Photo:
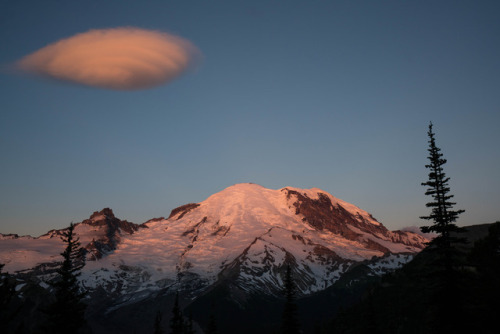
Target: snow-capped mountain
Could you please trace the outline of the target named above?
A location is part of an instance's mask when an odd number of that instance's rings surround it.
[[[274,191],[255,184],[237,184],[211,196],[201,203],[188,204],[173,210],[168,218],[157,218],[140,225],[117,219],[109,208],[94,213],[90,218],[76,225],[76,232],[87,251],[87,263],[82,272],[81,283],[92,293],[106,294],[108,311],[129,305],[164,291],[183,291],[193,299],[220,281],[230,281],[233,288],[243,293],[262,293],[272,295],[281,289],[283,273],[287,265],[291,266],[301,293],[305,295],[327,288],[358,263],[372,261],[373,274],[378,275],[401,265],[411,259],[413,254],[424,248],[428,239],[413,232],[388,230],[367,212],[316,188],[306,190],[288,187]],[[42,284],[51,277],[50,273],[64,246],[59,237],[63,230],[54,230],[37,238],[0,235],[0,263],[6,263],[4,271],[37,279]]]

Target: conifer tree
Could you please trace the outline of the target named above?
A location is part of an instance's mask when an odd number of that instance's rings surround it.
[[[161,334],[165,333],[163,331],[162,325],[161,327],[162,313],[159,311],[158,311],[155,317],[154,328],[154,334]]]
[[[0,264],[0,322],[5,328],[13,316],[15,316],[16,312],[10,309],[10,304],[11,300],[15,297],[16,293],[15,288],[15,283],[11,282],[11,279],[9,273],[2,273],[2,270],[5,264]]]
[[[429,140],[428,158],[430,163],[424,167],[431,169],[428,175],[429,180],[421,185],[428,187],[425,194],[431,196],[433,200],[425,205],[431,209],[431,214],[419,218],[432,221],[433,225],[421,227],[422,232],[426,233],[435,232],[437,235],[433,242],[437,248],[445,257],[445,265],[449,270],[452,262],[452,243],[464,241],[459,238],[452,236],[452,232],[459,232],[463,230],[454,223],[458,219],[458,215],[464,212],[464,210],[453,210],[453,206],[457,204],[449,200],[455,196],[449,194],[450,190],[448,183],[450,179],[444,172],[443,165],[448,161],[442,157],[441,149],[436,146],[435,135],[432,130],[433,126],[431,121],[428,132]]]
[[[82,301],[87,292],[82,291],[78,283],[78,278],[80,271],[85,265],[85,255],[84,251],[80,246],[79,238],[75,238],[74,231],[75,226],[71,223],[68,229],[62,234],[61,239],[66,245],[64,252],[62,253],[63,261],[60,267],[57,271],[58,277],[55,282],[51,284],[54,290],[55,301],[45,309],[45,313],[48,314],[48,321],[44,329],[50,333],[77,333],[86,323],[84,315],[86,308],[86,304]]]
[[[460,321],[465,318],[464,313],[462,294],[463,294],[462,273],[457,269],[460,262],[460,252],[456,246],[459,242],[464,244],[465,240],[457,237],[455,233],[464,231],[454,223],[465,210],[454,210],[453,207],[456,203],[450,201],[453,195],[449,194],[450,190],[448,183],[450,179],[444,172],[443,166],[447,161],[436,145],[435,136],[432,123],[430,123],[428,133],[429,140],[428,157],[430,163],[424,167],[429,168],[428,181],[421,185],[428,187],[425,194],[432,197],[432,201],[425,205],[431,209],[431,214],[420,218],[433,222],[430,226],[420,227],[423,233],[435,232],[437,236],[430,244],[430,251],[435,255],[431,266],[427,285],[432,294],[428,312],[429,316],[429,325],[432,332],[441,333],[459,331],[462,325]]]
[[[8,302],[9,302],[14,295],[15,294],[14,285],[10,283],[10,278],[8,273],[2,273],[3,267],[6,265],[0,263],[0,310],[2,310],[7,307]]]
[[[177,292],[174,303],[174,305],[172,311],[172,317],[170,321],[170,324],[171,334],[183,334],[184,321],[183,318],[181,310],[179,306],[179,296]]]
[[[300,327],[298,319],[298,314],[296,300],[297,288],[293,279],[290,266],[288,264],[286,271],[284,282],[284,294],[286,299],[283,312],[282,319],[282,334],[296,334],[300,333]]]

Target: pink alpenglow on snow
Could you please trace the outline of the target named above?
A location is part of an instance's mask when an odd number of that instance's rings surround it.
[[[193,287],[206,288],[222,277],[233,277],[244,291],[280,291],[281,283],[280,268],[291,263],[300,274],[301,293],[308,294],[322,290],[334,283],[356,263],[369,261],[377,275],[400,266],[425,247],[428,239],[412,232],[390,231],[367,212],[354,205],[341,200],[318,188],[304,189],[289,187],[275,190],[249,183],[234,185],[212,195],[202,202],[186,204],[173,210],[168,218],[156,218],[139,225],[118,219],[110,208],[96,212],[88,219],[76,224],[75,231],[87,253],[87,262],[80,279],[86,287],[94,289],[102,287],[114,293],[120,290],[123,295],[155,291],[184,282],[179,281],[180,275],[190,281]],[[58,260],[63,245],[59,237],[61,230],[55,230],[36,238],[0,234],[0,263],[5,263],[5,272],[39,272],[48,263]]]
[[[129,27],[120,28],[93,30],[66,38],[46,46],[23,58],[16,63],[17,67],[25,72],[64,81],[113,90],[136,90],[149,88],[164,84],[174,79],[196,64],[201,54],[195,46],[185,39],[162,32]]]

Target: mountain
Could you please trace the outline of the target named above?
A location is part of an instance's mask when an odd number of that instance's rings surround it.
[[[87,263],[82,273],[81,283],[90,293],[91,316],[103,323],[128,309],[133,314],[139,305],[151,304],[152,300],[180,291],[185,304],[191,304],[199,298],[223,287],[230,292],[231,298],[243,305],[251,294],[279,298],[285,268],[290,265],[301,296],[307,296],[326,289],[362,263],[367,270],[364,274],[377,276],[401,266],[424,248],[429,239],[409,231],[390,231],[368,213],[319,189],[301,189],[289,187],[273,190],[254,184],[237,184],[211,196],[203,202],[186,204],[173,210],[168,218],[157,218],[140,225],[121,220],[115,217],[111,209],[105,209],[76,225],[75,230],[87,252]],[[0,234],[0,263],[6,263],[4,270],[45,287],[45,282],[53,277],[52,273],[63,247],[59,237],[63,230],[53,230],[37,238]]]

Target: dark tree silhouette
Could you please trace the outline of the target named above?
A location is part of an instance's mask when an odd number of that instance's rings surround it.
[[[206,334],[218,334],[217,324],[216,323],[215,316],[212,312],[209,317],[209,319],[206,330]]]
[[[177,292],[174,302],[174,305],[172,309],[172,316],[170,320],[170,334],[193,334],[195,333],[193,325],[192,315],[188,315],[190,316],[186,320],[183,314],[179,305],[179,296]]]
[[[14,285],[10,283],[10,275],[7,273],[3,273],[2,271],[5,264],[0,264],[0,310],[3,310],[14,295],[15,293]]]
[[[449,201],[454,196],[449,194],[450,190],[448,183],[450,178],[446,177],[442,166],[448,161],[442,158],[443,154],[439,152],[442,150],[436,146],[435,135],[432,129],[434,124],[430,123],[428,132],[429,140],[428,158],[430,163],[424,167],[431,169],[428,175],[429,180],[421,185],[428,187],[425,195],[431,196],[433,200],[425,205],[431,209],[431,213],[427,216],[419,217],[422,219],[433,221],[433,225],[421,227],[422,232],[427,233],[434,232],[438,235],[433,242],[441,251],[449,261],[447,265],[451,264],[450,256],[453,242],[461,242],[459,238],[452,236],[452,232],[460,232],[462,229],[458,227],[454,222],[458,219],[458,215],[464,212],[464,210],[453,210],[453,207],[456,203]]]
[[[164,334],[163,329],[161,325],[162,317],[162,313],[159,311],[158,311],[155,317],[154,328],[154,334]]]
[[[15,288],[15,283],[12,282],[9,273],[2,273],[2,270],[5,264],[0,264],[0,322],[5,328],[15,315],[18,312],[10,309],[10,304],[11,300],[15,297],[16,293]]]
[[[66,245],[64,252],[62,253],[63,261],[60,267],[57,271],[59,277],[51,284],[54,290],[55,301],[45,309],[45,313],[48,314],[48,322],[46,323],[45,330],[50,333],[77,333],[86,323],[84,315],[86,308],[86,304],[82,301],[87,292],[82,291],[78,283],[78,278],[80,271],[85,265],[85,255],[84,251],[80,246],[79,238],[75,238],[74,231],[74,225],[71,223],[68,229],[62,234],[61,239]]]
[[[473,298],[470,300],[473,307],[474,321],[480,326],[477,326],[477,332],[486,333],[495,333],[497,325],[497,318],[500,313],[500,305],[498,301],[498,296],[500,296],[500,285],[498,279],[500,276],[500,222],[496,222],[490,226],[488,235],[484,238],[476,241],[469,255],[469,259],[476,270],[475,284],[471,284]]]
[[[298,313],[296,301],[297,288],[293,279],[290,266],[288,264],[285,275],[283,291],[286,299],[283,312],[282,319],[282,334],[296,334],[300,333],[300,327],[298,319]]]
[[[176,295],[173,308],[172,309],[172,317],[170,321],[170,324],[171,334],[183,334],[183,328],[184,322],[181,310],[179,306],[179,296],[177,292]]]
[[[465,240],[457,237],[457,232],[464,232],[455,223],[459,215],[465,210],[452,210],[455,203],[450,201],[453,196],[449,194],[450,190],[448,183],[450,179],[444,174],[443,166],[447,161],[436,145],[435,136],[432,123],[430,123],[428,132],[429,140],[428,158],[430,163],[424,167],[430,169],[428,181],[421,185],[428,187],[425,194],[432,197],[432,201],[425,205],[432,209],[430,214],[421,218],[433,222],[430,226],[420,227],[423,233],[435,232],[438,236],[429,244],[429,250],[434,253],[434,260],[431,264],[431,269],[428,286],[432,291],[433,296],[429,306],[430,328],[437,333],[460,331],[460,323],[455,319],[464,319],[463,301],[460,297],[463,293],[462,281],[463,274],[457,269],[462,262],[457,244],[466,242]]]
[[[192,314],[189,314],[188,319],[185,321],[184,326],[184,334],[194,334],[193,322],[192,318]]]

